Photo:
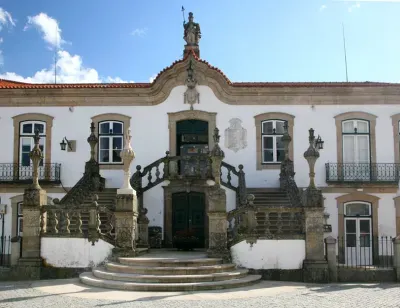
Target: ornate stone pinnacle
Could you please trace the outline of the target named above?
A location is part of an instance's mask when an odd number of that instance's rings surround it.
[[[289,160],[289,145],[292,140],[291,136],[289,135],[288,128],[288,123],[289,122],[285,121],[284,126],[284,133],[281,139],[282,143],[283,141],[284,147],[285,156],[284,161]]]
[[[87,142],[88,142],[91,148],[91,152],[90,150],[91,155],[90,159],[91,161],[95,161],[95,147],[98,142],[98,138],[96,136],[94,132],[95,132],[95,126],[93,122],[92,122],[90,127],[91,133],[89,137],[87,138]]]
[[[218,144],[220,139],[219,130],[216,126],[216,129],[215,127],[213,137],[215,144]]]
[[[40,162],[43,158],[43,154],[41,150],[40,149],[39,143],[40,139],[39,130],[35,130],[34,141],[34,146],[32,150],[29,155],[33,165],[33,179],[32,188],[37,189],[41,189],[38,179],[39,179],[39,166]]]
[[[125,144],[124,148],[121,153],[121,157],[123,161],[124,167],[124,182],[122,187],[116,192],[119,194],[135,194],[135,192],[130,183],[130,177],[131,175],[130,170],[130,166],[132,162],[135,157],[135,154],[131,146],[131,132],[130,128],[127,129],[125,140]]]

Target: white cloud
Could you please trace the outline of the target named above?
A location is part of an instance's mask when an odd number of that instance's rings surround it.
[[[356,2],[358,3],[352,5],[349,7],[348,8],[348,12],[350,12],[350,14],[353,10],[361,8],[360,7],[360,3]]]
[[[121,83],[134,82],[122,80],[120,77],[101,77],[96,69],[84,66],[82,58],[80,55],[73,55],[61,48],[62,43],[65,43],[61,35],[62,31],[59,27],[58,21],[44,13],[41,13],[32,17],[28,17],[28,22],[24,29],[27,29],[32,26],[36,27],[42,35],[43,40],[51,46],[49,47],[58,47],[56,65],[52,64],[47,68],[42,69],[33,74],[31,77],[26,77],[19,75],[14,72],[7,72],[0,75],[0,78],[17,81],[31,83],[54,83],[55,79],[55,72],[56,70],[57,83],[100,83],[104,82],[111,83]],[[0,63],[1,61],[1,50],[0,52]]]
[[[149,29],[146,28],[138,28],[134,30],[131,33],[132,36],[137,36],[142,37],[146,35],[147,34],[147,30]]]
[[[33,26],[42,34],[43,38],[51,47],[55,47],[59,48],[65,42],[61,36],[61,32],[62,32],[60,28],[57,20],[49,16],[45,13],[41,13],[35,16],[28,16],[28,20],[24,30],[26,30]]]
[[[322,4],[319,10],[322,11],[326,9],[327,7],[328,6],[324,4],[323,6]]]
[[[95,69],[84,67],[82,59],[79,55],[72,55],[68,52],[61,49],[58,53],[58,59],[56,63],[57,73],[57,83],[100,83],[104,82],[111,83],[122,83],[135,82],[133,81],[127,81],[123,80],[119,77],[111,77],[109,76],[104,78],[98,75],[100,74]],[[0,78],[17,81],[31,83],[55,83],[55,74],[54,65],[46,69],[43,69],[37,72],[31,77],[24,77],[12,72],[7,72],[0,75]]]
[[[155,74],[153,75],[149,78],[149,82],[152,83],[157,76],[159,74]]]
[[[0,30],[2,30],[3,26],[15,26],[15,22],[10,13],[6,11],[2,8],[0,6]]]

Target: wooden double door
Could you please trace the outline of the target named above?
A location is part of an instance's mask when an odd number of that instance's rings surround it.
[[[205,211],[205,197],[204,193],[194,192],[181,192],[172,194],[172,236],[173,235],[189,232],[199,239],[195,248],[204,248],[206,239],[206,219],[207,219]]]

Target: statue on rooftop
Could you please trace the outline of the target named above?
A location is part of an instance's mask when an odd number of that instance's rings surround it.
[[[189,14],[189,18],[188,22],[184,22],[184,40],[186,41],[187,45],[198,45],[199,41],[201,37],[200,25],[199,24],[194,22],[193,19],[193,14],[191,11]]]

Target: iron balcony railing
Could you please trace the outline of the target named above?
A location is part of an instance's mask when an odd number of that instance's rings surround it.
[[[326,182],[329,183],[390,183],[397,184],[399,181],[400,164],[388,163],[326,163]]]
[[[33,166],[22,166],[21,164],[5,163],[0,163],[0,183],[28,183],[32,182],[33,174]],[[61,182],[61,164],[57,163],[53,163],[49,164],[45,163],[41,166],[39,166],[39,183],[60,184]]]
[[[394,254],[393,238],[389,236],[382,236],[378,237],[367,234],[357,237],[356,234],[348,234],[344,237],[338,237],[338,267],[364,268],[367,269],[371,267],[388,268],[393,268]]]

